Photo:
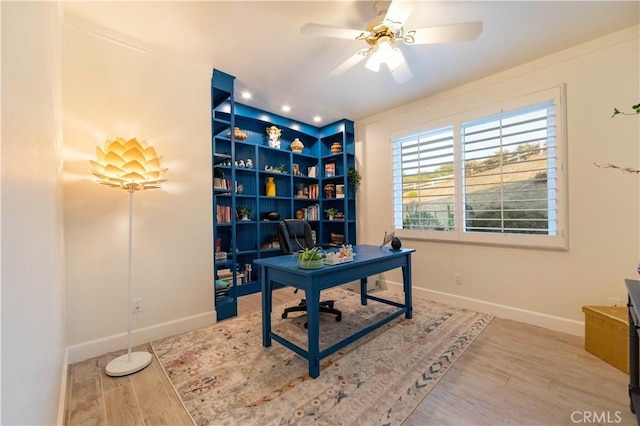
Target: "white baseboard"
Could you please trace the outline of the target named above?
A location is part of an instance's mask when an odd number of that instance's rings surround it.
[[[454,306],[465,308],[485,313],[499,317],[542,327],[553,330],[573,335],[584,337],[584,322],[527,310],[466,297],[422,288],[413,287],[412,289],[415,296]],[[379,284],[393,290],[402,291],[402,284],[397,282],[387,281],[379,281]]]
[[[216,323],[216,311],[205,313],[168,322],[134,330],[132,333],[132,346],[134,346],[206,326]],[[119,334],[93,340],[67,347],[68,357],[67,363],[71,364],[111,352],[123,349],[127,347],[127,333]]]

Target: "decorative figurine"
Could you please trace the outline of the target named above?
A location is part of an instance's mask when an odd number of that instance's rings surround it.
[[[334,198],[335,196],[335,184],[326,184],[324,187],[325,197],[328,198]]]
[[[246,168],[250,168],[251,170],[253,168],[253,164],[252,159],[247,159],[245,165]]]
[[[238,127],[234,127],[234,138],[239,141],[245,141],[247,138],[247,134]],[[231,137],[231,133],[230,131],[225,135],[229,138]]]
[[[294,153],[302,153],[302,152],[304,148],[304,144],[298,139],[300,138],[295,138],[293,142],[291,144],[291,151]]]
[[[281,129],[278,128],[274,126],[271,126],[266,129],[266,132],[268,136],[268,146],[272,148],[276,148],[279,149],[281,145],[280,139],[281,135]]]
[[[238,167],[244,168],[245,167],[245,163],[244,160],[239,160],[238,165]]]
[[[391,246],[393,250],[399,250],[401,247],[401,241],[398,237],[394,237],[391,242]]]

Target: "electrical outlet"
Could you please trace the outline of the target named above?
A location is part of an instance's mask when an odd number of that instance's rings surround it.
[[[458,273],[456,273],[455,276],[455,284],[462,285],[463,281],[462,276],[462,274]]]
[[[137,298],[133,299],[133,305],[132,307],[133,313],[137,313],[142,312],[142,298]]]
[[[622,299],[611,297],[609,299],[609,305],[614,307],[618,307],[622,306]]]

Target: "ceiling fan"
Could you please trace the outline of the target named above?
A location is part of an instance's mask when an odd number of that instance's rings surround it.
[[[352,29],[309,23],[301,27],[301,33],[321,36],[365,41],[369,46],[361,49],[331,72],[328,76],[336,76],[348,70],[367,57],[366,68],[378,72],[382,63],[387,66],[397,83],[403,83],[412,77],[411,71],[400,49],[395,45],[396,41],[401,41],[407,45],[443,43],[475,40],[482,31],[483,25],[481,21],[470,22],[405,30],[404,24],[412,11],[412,2],[399,0],[388,2],[377,1],[373,6],[378,15],[367,23],[366,30]]]

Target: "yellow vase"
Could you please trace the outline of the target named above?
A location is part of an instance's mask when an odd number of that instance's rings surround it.
[[[276,184],[273,177],[267,177],[266,188],[266,196],[275,197],[276,195]]]

